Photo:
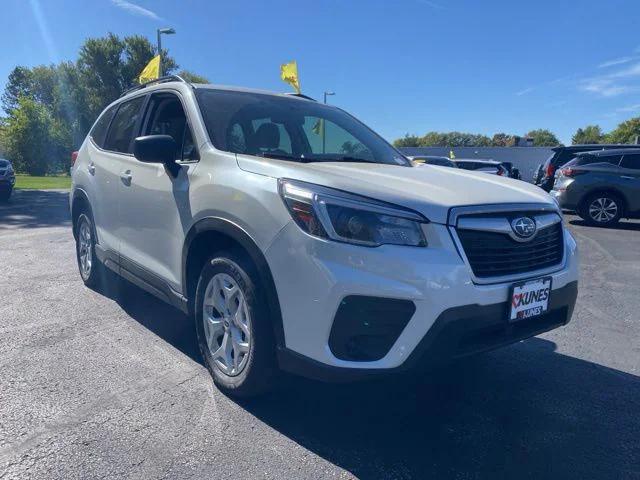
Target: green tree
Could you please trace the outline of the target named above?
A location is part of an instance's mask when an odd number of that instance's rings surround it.
[[[602,142],[604,138],[604,135],[599,125],[589,125],[583,128],[578,128],[576,132],[572,138],[572,145],[581,144],[597,144]]]
[[[640,117],[635,117],[619,124],[616,129],[610,132],[606,135],[606,141],[609,143],[619,143],[623,144],[636,142],[636,138],[640,137]]]
[[[29,97],[49,107],[53,105],[54,101],[54,88],[57,82],[56,75],[56,68],[53,66],[47,66],[41,65],[31,69],[24,67],[17,67],[9,74],[8,81],[2,96],[2,105],[4,110],[8,113],[14,108],[16,108],[20,97]]]
[[[538,129],[528,132],[525,136],[533,139],[533,146],[556,146],[560,145],[560,141],[550,130],[546,129]]]
[[[146,65],[156,54],[156,48],[143,36],[132,36],[121,39],[110,32],[106,37],[89,39],[81,46],[77,65],[83,77],[83,83],[87,91],[86,96],[91,117],[95,118],[107,105],[119,97],[124,90],[138,83],[137,77]],[[175,71],[178,67],[174,59],[163,48],[163,67],[164,73],[169,74]]]
[[[421,138],[415,135],[404,134],[406,135],[402,138],[396,139],[393,143],[393,145],[398,148],[407,147],[416,147],[421,146],[420,141],[421,143]]]
[[[492,136],[491,142],[491,146],[506,147],[511,147],[516,146],[519,142],[521,137],[520,136],[503,133],[497,133]]]
[[[16,104],[2,129],[3,144],[9,158],[15,162],[16,170],[34,175],[42,175],[61,171],[71,148],[71,140],[69,132],[65,125],[53,117],[49,109],[44,105],[28,97],[19,97]]]
[[[197,83],[206,84],[211,83],[206,77],[196,74],[186,70],[182,70],[177,74],[188,82],[193,83]]]
[[[427,132],[420,140],[420,146],[443,146],[447,147],[466,146],[489,146],[491,143],[491,139],[484,135],[467,133],[454,131],[452,132]]]

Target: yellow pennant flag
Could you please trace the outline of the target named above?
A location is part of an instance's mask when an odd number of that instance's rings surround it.
[[[450,150],[449,154],[449,158],[451,159],[455,159],[456,157],[453,151],[454,150]]]
[[[157,56],[153,57],[140,74],[139,79],[138,78],[140,84],[159,78],[160,62],[160,55],[155,55]]]
[[[323,119],[321,119],[319,118],[316,122],[312,128],[312,131],[317,135],[321,135],[319,134],[323,133],[324,129]]]
[[[281,64],[281,79],[285,82],[293,86],[298,94],[302,93],[301,92],[300,85],[298,76],[297,65],[295,60],[285,64]]]

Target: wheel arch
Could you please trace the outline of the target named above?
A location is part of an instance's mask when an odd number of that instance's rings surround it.
[[[239,226],[228,220],[217,217],[207,217],[198,221],[191,227],[186,236],[182,252],[182,283],[183,295],[187,300],[189,313],[194,312],[195,291],[200,272],[209,255],[217,250],[228,248],[238,248],[246,254],[254,266],[264,292],[278,348],[285,346],[283,325],[279,300],[271,271],[264,255],[261,250],[249,234]]]
[[[94,218],[90,202],[88,196],[85,191],[77,187],[72,194],[71,208],[72,228],[74,238],[77,238],[77,230],[76,226],[77,220],[81,213],[86,211],[90,214],[92,219]],[[96,236],[96,243],[98,240]],[[94,229],[95,231],[95,224]]]

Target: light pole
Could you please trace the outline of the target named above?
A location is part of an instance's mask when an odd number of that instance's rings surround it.
[[[158,28],[157,31],[157,52],[160,57],[159,62],[159,77],[163,76],[162,54],[161,39],[161,34],[176,34],[175,29],[171,28]]]
[[[321,119],[322,125],[321,124],[322,130],[322,144],[323,142],[322,149],[324,155],[326,149],[325,128],[325,121]],[[331,96],[335,95],[335,92],[324,91],[324,104],[327,104],[327,96]]]
[[[335,92],[331,92],[325,91],[324,94],[324,104],[327,104],[327,96],[331,96],[335,95]]]

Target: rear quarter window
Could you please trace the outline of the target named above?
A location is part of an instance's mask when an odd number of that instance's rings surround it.
[[[623,160],[622,158],[621,166],[625,168],[632,169],[640,170],[640,154],[631,154],[629,155],[624,155]]]

